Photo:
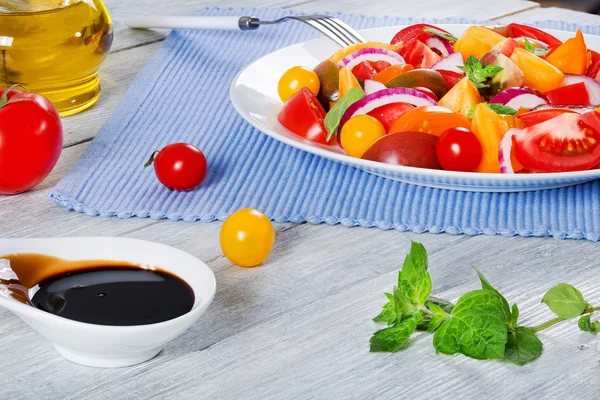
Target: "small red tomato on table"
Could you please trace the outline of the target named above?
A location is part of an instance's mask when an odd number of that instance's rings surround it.
[[[56,164],[61,154],[63,142],[63,129],[58,112],[47,99],[40,95],[12,88],[0,89],[0,195],[9,195],[22,193],[34,187],[43,181],[50,173]]]
[[[176,143],[166,146],[161,150],[152,154],[145,167],[147,167],[153,164],[157,178],[163,185],[170,189],[178,191],[189,191],[198,187],[205,178],[207,170],[207,163],[206,158],[202,152],[196,147],[190,144],[184,143]]]

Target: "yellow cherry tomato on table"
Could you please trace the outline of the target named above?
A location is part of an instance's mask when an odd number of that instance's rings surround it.
[[[343,126],[340,135],[340,139],[341,145],[348,155],[360,158],[373,143],[386,134],[385,128],[381,122],[372,116],[366,115],[359,115],[348,120]]]
[[[278,87],[278,93],[282,101],[285,102],[304,87],[307,87],[315,96],[318,95],[320,88],[320,82],[318,76],[313,70],[300,66],[296,66],[286,71],[279,80]]]
[[[221,229],[220,236],[220,245],[225,256],[233,263],[239,266],[246,267],[253,267],[259,265],[269,256],[275,240],[275,231],[271,222],[268,217],[259,211],[248,208],[239,210],[226,219]]]

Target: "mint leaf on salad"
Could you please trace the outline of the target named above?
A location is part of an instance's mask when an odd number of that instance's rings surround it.
[[[524,46],[527,51],[537,56],[542,57],[546,56],[550,51],[549,49],[539,48],[534,46],[528,39],[529,38],[524,38]]]
[[[464,67],[458,67],[464,71],[471,82],[479,89],[491,87],[488,82],[498,73],[504,69],[501,67],[492,65],[486,66],[479,60],[475,56],[470,56],[465,63]]]
[[[332,138],[338,134],[339,126],[342,117],[346,111],[351,105],[365,96],[365,92],[363,90],[356,88],[351,88],[345,96],[341,98],[327,114],[324,121],[325,127],[328,133],[326,140],[329,142]]]
[[[480,104],[487,106],[495,112],[500,115],[506,115],[515,116],[518,111],[510,107],[499,104],[492,104],[485,102]],[[467,117],[470,119],[472,119],[476,110],[476,109],[479,104],[471,107],[468,112]]]
[[[432,27],[424,27],[423,30],[424,31],[447,40],[453,43],[459,40],[458,39],[458,38],[451,34]]]
[[[600,307],[590,305],[576,288],[567,284],[559,284],[548,291],[543,300],[558,317],[538,325],[530,327],[519,325],[520,308],[515,303],[511,308],[506,298],[477,270],[482,289],[472,291],[461,296],[455,306],[446,300],[430,296],[432,290],[431,278],[428,271],[428,260],[426,250],[421,244],[412,242],[410,251],[398,276],[398,285],[394,287],[393,294],[384,293],[388,301],[383,307],[383,311],[373,320],[378,323],[384,323],[389,326],[375,332],[370,340],[370,352],[395,352],[402,350],[411,335],[417,330],[433,333],[433,344],[438,353],[451,354],[461,353],[468,357],[476,359],[498,359],[518,365],[524,365],[537,359],[543,353],[543,344],[536,333],[580,315],[578,325],[580,330],[596,335],[600,332],[600,321],[591,321],[595,311],[600,311]]]

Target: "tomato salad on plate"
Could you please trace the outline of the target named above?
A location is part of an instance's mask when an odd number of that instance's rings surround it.
[[[277,119],[283,126],[297,135],[316,143],[341,147],[348,156],[397,165],[465,172],[496,173],[532,173],[582,171],[600,167],[600,53],[588,48],[580,31],[564,42],[537,28],[516,24],[501,27],[471,26],[459,38],[434,25],[416,24],[403,29],[394,36],[390,43],[370,42],[357,44],[340,50],[312,69],[297,65],[285,72],[278,82],[278,93],[284,105]]]

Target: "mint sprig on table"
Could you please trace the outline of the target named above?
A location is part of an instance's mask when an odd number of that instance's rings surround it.
[[[370,352],[395,352],[401,350],[414,332],[420,330],[434,333],[433,344],[438,353],[451,354],[460,353],[475,359],[501,359],[521,366],[536,359],[543,352],[543,345],[536,333],[561,322],[579,317],[578,325],[580,330],[596,334],[600,331],[600,321],[592,321],[593,313],[600,309],[589,304],[578,290],[570,285],[562,283],[549,290],[542,300],[558,317],[539,325],[530,327],[518,325],[520,310],[516,304],[510,305],[506,298],[477,271],[482,288],[467,293],[460,297],[455,305],[446,300],[431,297],[432,283],[428,270],[428,260],[425,248],[420,243],[412,242],[411,248],[398,275],[398,281],[392,293],[385,293],[388,301],[374,321],[389,326],[374,333],[370,340]]]
[[[345,96],[341,98],[327,114],[324,120],[325,128],[328,132],[326,140],[329,142],[332,138],[338,134],[339,125],[344,114],[351,105],[365,96],[365,92],[363,90],[356,88],[351,88]]]
[[[488,83],[494,76],[503,70],[503,68],[498,66],[492,65],[485,65],[479,60],[475,56],[470,56],[465,63],[464,67],[458,67],[464,71],[471,82],[479,89],[491,87]]]
[[[500,115],[506,115],[515,116],[518,111],[510,107],[499,104],[492,104],[485,102],[480,104],[487,106],[495,112]],[[467,117],[472,120],[476,109],[479,104],[478,104],[471,107],[468,112]]]
[[[533,45],[526,37],[524,40],[524,46],[527,51],[537,56],[542,57],[546,56],[551,51],[548,49],[538,48]]]

